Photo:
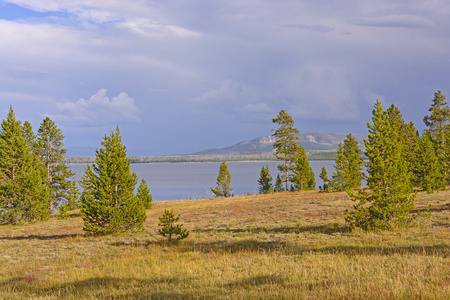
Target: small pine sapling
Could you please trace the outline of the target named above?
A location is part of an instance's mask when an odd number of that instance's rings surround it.
[[[173,224],[178,221],[181,215],[175,216],[172,209],[171,211],[168,210],[164,210],[164,214],[160,217],[159,218],[160,222],[158,225],[163,227],[158,230],[161,235],[165,237],[167,236],[169,242],[172,241],[172,236],[176,236],[176,241],[178,241],[188,237],[190,232],[185,229],[182,229],[183,224],[179,224],[175,225]]]

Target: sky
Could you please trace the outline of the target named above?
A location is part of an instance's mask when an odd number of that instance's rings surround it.
[[[450,0],[381,0],[371,1],[349,0],[334,1],[328,0],[199,0],[191,1],[169,0],[0,0],[0,119],[5,119],[11,104],[20,121],[29,120],[36,132],[44,117],[49,116],[63,132],[68,154],[78,154],[77,149],[99,149],[102,139],[118,126],[129,155],[159,155],[186,154],[212,148],[220,148],[269,134],[276,127],[271,120],[283,109],[294,118],[296,128],[303,132],[345,133],[366,134],[374,103],[378,98],[386,109],[392,103],[401,110],[406,121],[413,121],[419,130],[424,130],[423,119],[437,90],[450,97]]]

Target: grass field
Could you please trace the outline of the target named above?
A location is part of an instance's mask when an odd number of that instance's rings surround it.
[[[283,193],[208,200],[157,202],[152,210],[147,211],[148,218],[143,233],[101,237],[84,237],[82,229],[83,221],[75,211],[69,220],[59,220],[55,215],[49,221],[30,225],[0,227],[0,299],[156,299],[160,298],[215,299],[257,299],[266,298],[291,299],[450,299],[450,191],[429,195],[421,192],[417,197],[416,207],[420,209],[432,204],[432,217],[418,219],[418,224],[411,228],[377,233],[349,229],[344,222],[345,209],[350,209],[353,203],[344,192],[328,194],[313,192]],[[177,244],[168,244],[157,234],[158,218],[165,208],[173,209],[190,232],[189,238]]]

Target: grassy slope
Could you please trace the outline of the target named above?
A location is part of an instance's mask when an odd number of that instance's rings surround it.
[[[344,193],[325,194],[313,192],[285,193],[210,200],[159,202],[147,214],[146,233],[101,237],[84,237],[82,230],[82,219],[75,215],[67,221],[54,218],[47,222],[23,226],[0,226],[0,298],[11,299],[35,298],[46,299],[68,298],[77,299],[112,298],[305,298],[431,298],[450,299],[450,190],[433,195],[419,194],[417,204],[419,208],[431,203],[434,210],[430,219],[421,219],[418,226],[393,232],[367,233],[347,228],[343,219],[345,210],[353,204]],[[156,234],[157,220],[165,208],[174,209],[191,233],[189,238],[176,245],[168,245]]]

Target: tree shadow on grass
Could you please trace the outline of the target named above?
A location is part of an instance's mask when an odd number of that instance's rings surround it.
[[[119,278],[107,276],[103,277],[97,277],[55,285],[41,289],[31,284],[38,279],[27,277],[17,277],[4,281],[0,281],[0,288],[7,290],[8,289],[16,295],[20,296],[20,292],[27,296],[40,297],[51,297],[64,298],[76,295],[83,297],[106,299],[169,299],[191,299],[200,298],[205,299],[214,297],[207,291],[200,291],[196,294],[189,292],[171,292],[171,287],[176,286],[183,286],[191,282],[193,278],[180,278],[172,276],[147,279],[123,278]],[[152,288],[156,286],[163,287],[162,290],[156,291]],[[129,291],[131,287],[138,292],[132,293],[122,291]],[[167,285],[165,289],[164,285]]]
[[[215,232],[219,232],[242,233],[263,233],[274,234],[272,233],[283,234],[295,233],[297,234],[306,232],[327,234],[329,235],[337,233],[348,233],[352,231],[351,227],[344,225],[329,225],[307,226],[300,226],[295,226],[268,227],[258,227],[236,228],[226,228],[196,229],[192,231],[197,232],[208,233]]]
[[[71,238],[84,237],[86,237],[84,235],[80,234],[62,234],[60,235],[38,235],[18,236],[2,236],[1,235],[0,240],[30,240],[34,239],[39,240],[55,240]]]

